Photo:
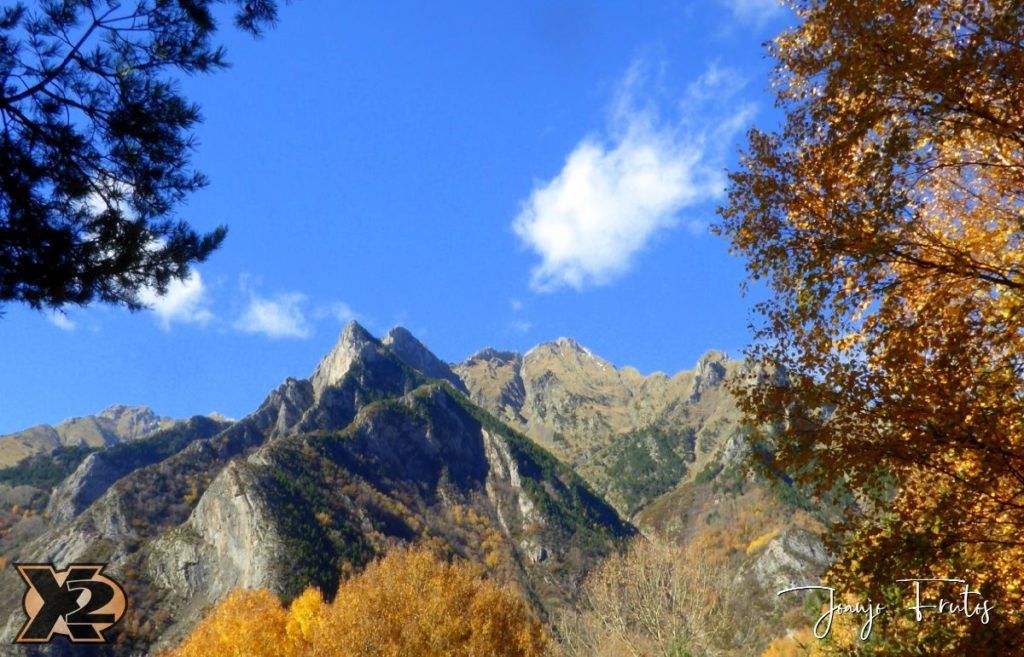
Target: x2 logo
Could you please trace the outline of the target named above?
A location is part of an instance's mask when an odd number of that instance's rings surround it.
[[[23,598],[23,608],[28,619],[14,643],[48,643],[57,635],[64,635],[71,643],[106,643],[103,632],[111,627],[125,614],[127,600],[124,591],[118,583],[103,574],[104,564],[73,564],[58,572],[52,564],[14,564],[28,588]]]

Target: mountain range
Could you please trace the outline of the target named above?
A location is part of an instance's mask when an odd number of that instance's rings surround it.
[[[742,363],[714,350],[703,354],[694,369],[669,376],[659,372],[645,377],[632,367],[618,369],[567,337],[537,346],[524,355],[485,349],[454,368],[467,388],[470,399],[511,425],[519,428],[572,467],[624,514],[629,516],[698,470],[715,453],[716,448],[739,436],[739,414],[724,381],[742,371]]]
[[[0,468],[9,466],[35,454],[47,454],[60,447],[82,445],[95,448],[103,447],[143,437],[174,424],[173,419],[157,416],[149,407],[114,405],[95,415],[70,418],[55,426],[40,424],[12,434],[0,436]]]
[[[632,368],[617,368],[565,337],[520,354],[484,349],[460,364],[445,364],[403,327],[378,340],[353,321],[307,379],[285,379],[254,412],[237,421],[201,416],[182,421],[140,422],[149,429],[79,449],[67,437],[0,473],[0,554],[12,561],[104,562],[132,595],[129,613],[116,629],[108,654],[148,654],[180,640],[206,609],[236,587],[267,588],[287,600],[311,584],[332,592],[339,580],[393,546],[416,542],[477,563],[493,577],[513,583],[542,619],[573,602],[588,571],[640,532],[701,545],[736,561],[738,571],[768,586],[822,567],[827,557],[811,536],[809,514],[752,478],[742,464],[742,427],[726,381],[745,372],[743,363],[709,350],[691,371],[644,376]],[[0,609],[19,610],[23,585],[10,567],[0,571]],[[22,615],[15,611],[0,627],[8,643],[20,627]],[[46,654],[78,654],[57,641],[41,650]],[[117,425],[126,411],[96,415]]]

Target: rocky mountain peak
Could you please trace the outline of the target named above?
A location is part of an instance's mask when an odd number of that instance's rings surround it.
[[[697,401],[705,391],[722,383],[727,375],[728,356],[723,352],[716,350],[709,350],[703,354],[696,364],[693,374],[693,381],[690,393],[690,401]]]
[[[536,362],[541,362],[553,360],[572,365],[579,364],[589,365],[594,364],[605,366],[610,364],[595,355],[590,350],[571,338],[565,337],[559,337],[552,341],[540,344],[527,352],[523,357],[524,362],[528,360]]]
[[[337,343],[332,349],[319,363],[310,378],[313,388],[315,399],[319,399],[324,390],[338,383],[349,370],[353,362],[362,359],[372,359],[380,343],[357,322],[353,319],[344,328]]]
[[[453,376],[450,369],[405,329],[394,329],[379,341],[353,321],[308,379],[286,378],[253,413],[228,426],[200,416],[145,439],[138,447],[105,449],[86,458],[51,496],[47,523],[40,518],[13,555],[40,555],[65,563],[87,558],[109,563],[113,573],[131,573],[151,591],[135,601],[137,613],[153,620],[156,632],[125,630],[129,647],[116,654],[158,654],[200,618],[203,611],[235,588],[268,588],[286,600],[309,586],[334,591],[344,567],[357,568],[394,545],[437,537],[459,554],[519,583],[540,614],[549,614],[568,601],[586,572],[636,532],[603,500],[592,493],[578,476],[549,453],[438,379]],[[23,589],[10,569],[0,569],[0,607],[15,608]],[[18,625],[0,621],[0,639],[9,641]]]
[[[725,447],[738,412],[724,382],[743,365],[717,350],[706,351],[694,368],[670,376],[659,371],[646,376],[631,366],[617,367],[568,337],[537,345],[522,357],[504,357],[494,350],[483,350],[455,368],[469,391],[472,400],[523,431],[565,461],[574,464],[588,481],[627,514],[666,491],[666,482],[677,480],[686,472],[695,472]]]
[[[447,380],[458,388],[464,390],[463,382],[452,372],[451,367],[436,356],[408,330],[400,326],[396,326],[381,340],[381,344],[408,366],[431,378]]]
[[[556,351],[564,351],[572,353],[592,354],[589,350],[581,345],[574,339],[562,336],[557,338],[553,341],[545,344],[550,349]]]
[[[728,354],[722,351],[715,349],[711,349],[707,351],[698,359],[697,366],[699,368],[704,365],[710,363],[716,363],[727,362],[729,359]]]
[[[167,425],[172,420],[158,416],[151,408],[144,406],[128,406],[121,404],[115,404],[105,409],[98,414],[99,421],[108,420],[112,425],[111,430],[122,439],[135,439],[149,434]]]
[[[176,420],[156,415],[149,407],[115,404],[97,414],[72,417],[54,426],[47,424],[39,425],[14,433],[0,437],[0,467],[10,466],[29,456],[39,453],[49,453],[61,446],[84,445],[92,447],[103,447],[144,437],[175,424]]]
[[[383,344],[392,348],[405,346],[422,350],[427,351],[427,348],[407,329],[399,324],[390,329],[381,341]]]
[[[122,404],[114,404],[99,412],[98,417],[104,418],[116,421],[121,417],[129,413],[153,415],[152,410],[145,406],[132,407]]]

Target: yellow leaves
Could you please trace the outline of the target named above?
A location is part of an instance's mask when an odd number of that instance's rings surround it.
[[[762,654],[761,657],[816,657],[821,654],[819,647],[819,641],[813,636],[813,632],[807,627],[800,630],[775,639]]]
[[[780,529],[774,529],[756,538],[749,543],[746,549],[746,555],[752,555],[763,549],[773,540],[780,535]]]
[[[313,641],[314,631],[325,613],[325,605],[322,595],[318,589],[308,587],[300,596],[293,600],[289,608],[286,626],[286,634],[295,645],[310,645]]]
[[[1024,467],[1024,155],[1019,135],[1024,134],[1024,62],[1013,45],[1024,35],[1019,3],[945,0],[855,2],[848,0],[800,0],[798,24],[773,42],[779,98],[787,114],[786,127],[776,135],[756,134],[732,181],[720,231],[776,294],[762,309],[755,352],[764,364],[787,369],[788,386],[755,385],[742,392],[740,402],[753,426],[784,423],[774,458],[805,483],[840,482],[898,515],[891,525],[867,514],[839,574],[885,582],[896,569],[973,573],[1001,590],[1008,604],[1024,603],[1024,517],[1020,505]],[[828,422],[785,422],[792,409],[828,410]],[[1024,635],[1024,617],[1013,616],[1001,635]],[[808,469],[808,445],[816,445],[817,469]]]
[[[287,614],[277,598],[265,590],[255,591],[235,590],[217,606],[210,615],[198,624],[190,636],[176,649],[165,657],[250,657],[257,654],[266,657],[293,657],[293,646],[285,631]]]
[[[865,336],[859,332],[851,332],[834,340],[834,349],[838,352],[847,352],[855,350],[864,340]]]
[[[540,657],[546,653],[548,640],[540,624],[531,618],[523,602],[511,591],[481,578],[468,565],[444,563],[424,549],[400,549],[369,565],[365,571],[341,584],[333,602],[327,603],[317,589],[308,589],[295,599],[287,610],[268,591],[235,591],[219,604],[179,647],[164,657]]]
[[[529,657],[542,654],[546,643],[541,627],[530,619],[524,605],[510,592],[472,574],[464,567],[445,564],[426,551],[400,550],[369,566],[365,572],[342,585],[321,626],[315,644],[332,646],[336,651],[348,647],[346,655],[392,657],[411,655],[426,657],[485,655]],[[340,652],[328,652],[324,655],[344,654]]]

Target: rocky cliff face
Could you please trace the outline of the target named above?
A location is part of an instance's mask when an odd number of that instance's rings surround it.
[[[560,339],[539,345],[524,355],[485,349],[453,368],[464,383],[471,399],[500,416],[518,423],[556,452],[573,461],[585,460],[612,437],[670,421],[677,421],[689,415],[702,419],[729,414],[734,410],[733,400],[724,385],[726,378],[742,371],[742,363],[716,351],[705,353],[692,371],[682,371],[670,377],[659,372],[645,377],[632,367],[617,368],[569,338]]]
[[[230,425],[209,426],[194,420],[187,435],[147,438],[145,456],[105,450],[89,457],[52,494],[50,523],[30,542],[8,557],[63,563],[87,560],[107,562],[129,592],[135,613],[121,625],[117,654],[143,654],[177,640],[207,608],[235,587],[267,587],[287,598],[313,584],[332,591],[343,569],[360,567],[376,554],[400,543],[424,542],[477,562],[500,578],[516,582],[541,615],[571,599],[585,572],[635,531],[573,472],[538,445],[466,398],[454,373],[404,330],[379,341],[353,322],[308,380],[288,379],[252,414]],[[17,610],[22,587],[16,576],[6,571],[0,574],[0,608]],[[3,636],[9,639],[21,623],[16,612],[4,623]],[[17,649],[0,647],[0,655]]]
[[[335,346],[319,363],[309,380],[312,387],[314,399],[319,399],[326,390],[342,381],[354,363],[360,363],[370,366],[377,361],[378,342],[360,325],[352,321],[345,328]]]
[[[527,421],[521,413],[526,401],[525,385],[521,376],[522,368],[522,356],[518,353],[485,348],[455,367],[455,371],[468,391],[468,395],[473,402],[487,409],[498,418],[519,426],[525,426]]]
[[[831,560],[818,535],[801,527],[788,527],[768,543],[766,547],[749,566],[740,572],[739,577],[750,576],[763,590],[778,591],[815,582],[829,565]]]

